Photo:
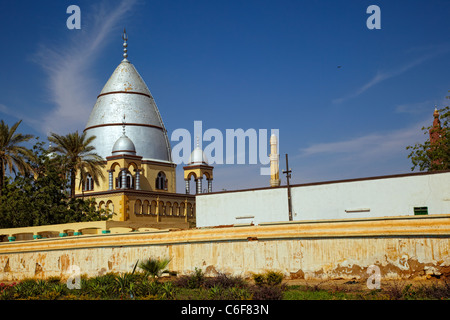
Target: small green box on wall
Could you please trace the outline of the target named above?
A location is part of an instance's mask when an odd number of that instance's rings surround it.
[[[414,215],[428,215],[428,207],[414,207]]]

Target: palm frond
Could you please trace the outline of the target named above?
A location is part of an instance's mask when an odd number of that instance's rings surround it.
[[[64,166],[71,177],[74,181],[76,179],[76,172],[78,172],[78,176],[80,180],[79,186],[82,186],[89,174],[93,179],[95,184],[99,185],[99,178],[105,179],[104,173],[101,169],[105,166],[105,160],[95,152],[95,147],[91,143],[97,138],[94,136],[86,137],[86,133],[79,134],[77,130],[64,136],[53,133],[47,138],[53,145],[49,148],[49,152],[57,152],[65,157]],[[75,181],[71,182],[72,196],[74,198]]]

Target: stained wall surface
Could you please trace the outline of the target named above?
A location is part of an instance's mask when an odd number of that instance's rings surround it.
[[[253,272],[276,270],[283,272],[287,278],[323,279],[328,278],[359,279],[368,277],[367,268],[373,264],[379,267],[383,278],[417,278],[433,276],[450,275],[450,215],[425,216],[308,221],[250,226],[196,229],[176,231],[133,232],[117,234],[87,235],[0,243],[0,281],[13,281],[30,277],[45,278],[51,276],[70,277],[70,265],[77,265],[82,275],[95,276],[110,272],[124,272],[131,271],[136,261],[148,258],[172,258],[168,268],[180,274],[187,274],[199,267],[211,276],[218,271],[246,277]]]

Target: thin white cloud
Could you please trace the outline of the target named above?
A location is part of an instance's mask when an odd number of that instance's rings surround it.
[[[133,8],[136,0],[124,0],[112,7],[110,2],[104,1],[92,7],[88,10],[82,10],[82,21],[81,30],[73,30],[74,35],[68,41],[57,46],[50,47],[45,44],[41,44],[35,57],[36,62],[43,68],[47,76],[47,86],[50,100],[54,103],[56,107],[42,116],[39,129],[47,134],[51,132],[56,132],[61,134],[83,128],[95,102],[91,99],[97,95],[92,88],[95,81],[90,70],[102,49],[110,38],[111,33],[117,32],[122,25],[121,22]],[[91,12],[95,14],[86,13]]]
[[[338,158],[347,160],[358,161],[370,159],[372,161],[379,158],[391,156],[405,151],[406,146],[416,144],[414,143],[423,142],[424,138],[421,128],[427,124],[424,121],[408,128],[400,129],[385,133],[374,133],[348,140],[323,143],[319,143],[300,150],[299,157],[307,157],[321,154],[328,157],[332,156]]]
[[[395,106],[395,112],[397,113],[416,114],[422,114],[426,112],[430,113],[430,110],[433,110],[434,107],[437,107],[439,109],[443,106],[448,105],[448,100],[447,102],[445,98],[440,100],[428,100],[423,102],[407,103]]]
[[[370,80],[365,84],[358,88],[353,92],[343,97],[337,98],[332,101],[335,104],[339,104],[345,101],[356,97],[360,95],[374,86],[388,79],[398,76],[419,65],[425,62],[442,54],[449,52],[450,50],[449,46],[443,46],[438,49],[434,50],[429,53],[425,54],[418,58],[406,64],[394,69],[387,71],[378,71],[376,75]]]
[[[420,128],[430,125],[428,120],[408,127],[387,132],[376,132],[354,138],[315,144],[299,150],[298,154],[289,158],[294,171],[292,183],[314,182],[375,176],[409,172],[411,168],[411,163],[407,156],[410,151],[405,147],[419,143],[423,143],[427,138]]]

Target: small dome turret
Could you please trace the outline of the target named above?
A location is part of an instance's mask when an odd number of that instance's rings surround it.
[[[206,156],[203,151],[200,147],[198,142],[197,140],[197,145],[195,149],[192,152],[189,159],[188,165],[194,165],[201,164],[208,165],[208,161]]]
[[[135,146],[131,139],[126,136],[127,135],[122,135],[115,143],[112,150],[112,155],[136,155],[136,151]]]
[[[112,150],[112,154],[113,156],[120,155],[136,155],[136,150],[135,146],[133,142],[125,133],[125,116],[124,114],[123,121],[123,133],[122,135],[115,143]]]

